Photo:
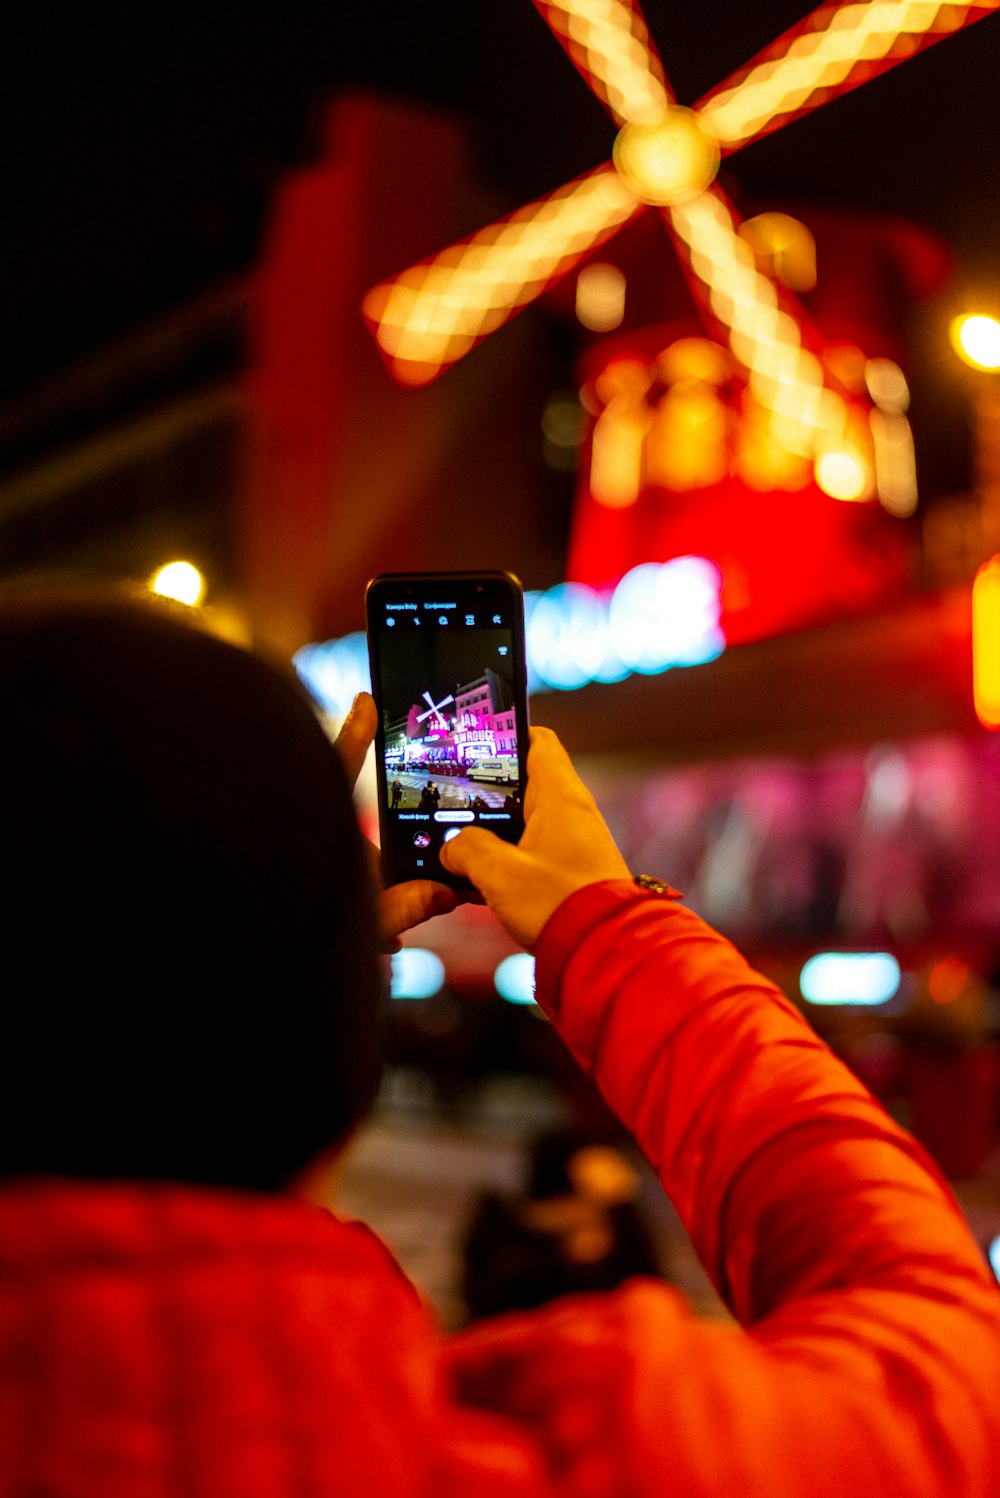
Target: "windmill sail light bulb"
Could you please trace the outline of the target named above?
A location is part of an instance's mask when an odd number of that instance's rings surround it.
[[[424,384],[466,352],[481,338],[507,320],[513,310],[532,301],[553,278],[567,270],[636,213],[641,202],[613,168],[606,168],[576,181],[560,193],[529,207],[444,252],[429,264],[419,265],[369,292],[361,306],[395,375],[404,383]]]
[[[971,9],[983,7],[918,0],[871,0],[867,3],[820,7],[812,19],[826,15],[826,24],[795,37],[783,57],[769,59],[750,69],[733,88],[724,88],[713,95],[700,112],[701,123],[730,150],[751,140],[781,117],[798,112],[820,91],[841,90],[859,68],[873,69],[887,58],[902,59],[913,52],[912,38],[927,33],[948,34],[966,24]]]
[[[655,122],[662,118],[671,102],[664,79],[650,46],[647,28],[636,6],[629,0],[535,0],[537,7],[561,40],[578,68],[618,121]]]
[[[687,201],[704,191],[717,176],[720,159],[718,145],[701,127],[696,116],[690,110],[672,106],[661,120],[651,123],[628,123],[621,130],[614,144],[613,159],[619,173],[640,200],[647,204],[664,206]]]

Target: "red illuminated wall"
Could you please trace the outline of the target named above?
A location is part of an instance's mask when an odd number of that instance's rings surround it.
[[[612,509],[596,499],[589,481],[591,427],[584,447],[569,550],[568,577],[600,588],[609,585],[636,564],[695,553],[717,562],[723,575],[723,630],[732,644],[891,604],[908,590],[910,539],[906,522],[886,515],[877,502],[849,503],[829,498],[811,481],[796,489],[755,489],[734,476],[690,491],[645,482],[634,505]],[[904,320],[913,303],[940,287],[950,260],[943,247],[927,233],[898,220],[796,207],[793,213],[810,228],[816,240],[818,280],[815,290],[800,296],[818,329],[830,343],[854,345],[865,357],[886,356],[905,366]],[[662,228],[651,215],[625,232],[603,258],[619,265],[627,277],[626,323],[609,337],[586,336],[579,372],[583,387],[615,357],[651,360],[677,338],[706,336]],[[573,285],[553,293],[553,304],[571,314]],[[724,398],[737,404],[740,392],[728,390]]]
[[[957,948],[988,974],[1000,959],[996,914],[1000,907],[1000,738],[986,734],[975,736],[942,735],[862,749],[845,749],[810,759],[775,756],[710,763],[631,777],[619,767],[591,772],[590,783],[631,867],[662,869],[697,910],[734,940],[757,951],[782,943],[803,947],[884,945],[900,953]]]

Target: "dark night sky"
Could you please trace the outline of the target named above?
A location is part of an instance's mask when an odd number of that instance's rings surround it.
[[[308,156],[326,97],[345,85],[367,85],[435,103],[470,119],[484,175],[512,207],[607,158],[613,129],[527,0],[383,0],[379,5],[295,4],[277,6],[21,7],[6,18],[0,77],[5,217],[0,326],[6,352],[0,390],[9,393],[251,259],[270,187],[287,166]],[[1000,71],[1000,18],[992,17],[733,159],[731,172],[747,192],[893,210],[930,224],[952,244],[959,259],[955,296],[965,282],[1000,300],[1000,155],[996,143],[996,80]],[[680,100],[691,101],[806,13],[798,0],[649,0],[645,12]]]
[[[421,633],[406,630],[406,620],[396,632],[382,631],[380,636],[382,659],[382,700],[392,721],[406,714],[424,690],[429,690],[437,703],[483,676],[488,667],[511,683],[513,676],[509,633],[489,630],[468,631],[458,628],[447,632],[429,629]],[[500,657],[501,646],[509,653]]]

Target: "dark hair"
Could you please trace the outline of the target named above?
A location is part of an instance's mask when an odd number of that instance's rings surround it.
[[[374,1097],[381,1064],[381,984],[365,851],[339,759],[294,678],[156,608],[117,598],[47,594],[0,598],[0,839],[5,875],[0,914],[0,1174],[53,1173],[92,1177],[150,1177],[271,1190],[279,1187],[356,1122]]]

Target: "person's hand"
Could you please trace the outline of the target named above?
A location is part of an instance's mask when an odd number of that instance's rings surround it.
[[[568,895],[596,881],[632,877],[591,795],[577,775],[561,743],[551,730],[537,727],[530,732],[524,833],[516,848],[482,828],[468,828],[442,847],[441,862],[451,873],[467,877],[477,887],[508,933],[530,951],[548,919]]]
[[[432,917],[453,911],[459,902],[458,894],[447,885],[427,880],[413,880],[380,890],[377,896],[377,910],[382,951],[390,953],[400,950],[400,934]],[[351,786],[355,785],[377,727],[377,710],[373,699],[368,693],[359,693],[342,727],[335,744]],[[369,844],[377,882],[379,878],[379,857],[377,848]]]

